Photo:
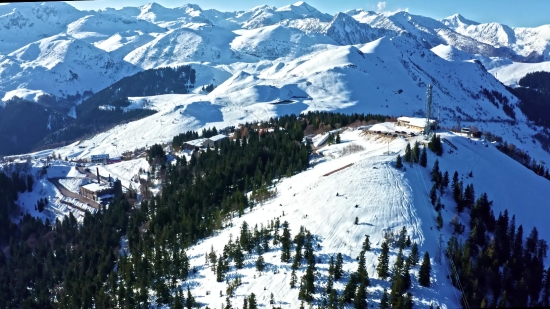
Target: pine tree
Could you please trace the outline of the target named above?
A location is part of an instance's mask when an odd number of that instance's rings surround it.
[[[244,255],[241,248],[240,244],[237,243],[234,253],[234,257],[235,267],[238,269],[242,269],[244,266]]]
[[[426,147],[424,146],[422,150],[422,152],[420,156],[420,165],[424,167],[428,166],[427,165],[427,156]]]
[[[414,305],[412,298],[413,300],[412,294],[409,292],[407,292],[404,300],[404,304],[403,308],[406,309],[413,309],[413,305]]]
[[[414,163],[419,163],[420,153],[419,143],[420,142],[416,141],[413,148],[412,157]]]
[[[435,160],[434,165],[431,172],[431,180],[438,186],[441,181],[440,177],[440,172],[438,159]]]
[[[425,252],[423,260],[419,270],[418,281],[421,286],[428,287],[430,286],[430,279],[431,265],[429,256],[428,252]]]
[[[297,281],[297,277],[294,269],[292,269],[290,281],[290,286],[291,288],[295,288]]]
[[[357,274],[358,272],[360,282],[365,284],[366,286],[370,285],[370,281],[366,267],[366,264],[365,251],[361,251],[358,265]]]
[[[336,144],[340,144],[341,142],[340,135],[341,134],[337,133],[335,141]]]
[[[367,296],[366,285],[362,282],[357,289],[354,299],[354,308],[357,309],[367,309],[367,299],[366,301]]]
[[[437,199],[437,185],[438,184],[434,183],[430,191],[430,201],[432,205],[433,206],[435,207]]]
[[[407,235],[407,239],[405,243],[407,247],[410,247],[412,245],[410,237],[410,235]]]
[[[445,188],[447,188],[449,184],[449,176],[448,171],[445,171],[443,176],[442,185]]]
[[[359,277],[357,273],[351,273],[350,278],[345,287],[342,296],[343,300],[347,303],[351,303],[351,301],[355,296],[355,295],[359,281]]]
[[[398,242],[399,246],[400,249],[404,249],[406,244],[406,230],[405,226],[403,226],[399,234]]]
[[[389,274],[389,255],[388,257],[389,251],[389,247],[387,241],[383,241],[381,248],[381,253],[378,259],[378,264],[376,268],[379,277],[383,279],[387,278]]]
[[[187,288],[187,296],[185,300],[186,306],[187,309],[192,309],[195,305],[195,300],[191,293],[189,286]]]
[[[224,308],[225,309],[231,309],[233,308],[231,303],[230,298],[228,295],[226,298],[226,304]]]
[[[264,259],[262,255],[259,255],[257,260],[255,264],[256,266],[257,271],[261,273],[262,272],[264,271],[266,265]]]
[[[402,272],[402,274],[404,289],[407,290],[411,287],[410,268],[411,267],[410,260],[411,259],[406,259]]]
[[[438,211],[438,215],[436,219],[437,223],[437,227],[440,231],[443,226],[443,219],[441,215],[441,211]]]
[[[370,251],[371,247],[370,241],[370,237],[369,235],[365,235],[365,239],[363,243],[362,249],[364,250],[362,251]]]
[[[412,266],[416,266],[418,264],[419,260],[419,255],[418,246],[416,242],[415,241],[412,247],[410,256],[411,264]]]
[[[395,164],[396,168],[401,169],[403,167],[402,160],[401,156],[398,154],[396,158],[396,162]]]
[[[331,274],[329,274],[327,280],[326,288],[325,289],[325,293],[331,293],[329,292],[333,290],[333,275]]]
[[[249,297],[248,304],[248,309],[258,309],[255,293],[251,293]]]
[[[27,176],[27,190],[28,192],[32,192],[34,182],[33,178],[29,173]]]
[[[281,244],[282,248],[281,249],[281,261],[288,263],[290,260],[291,256],[290,252],[291,246],[290,233],[288,228],[288,224],[284,224],[283,235],[282,233]],[[287,223],[286,220],[285,223]]]
[[[411,162],[412,162],[412,153],[410,143],[408,143],[405,150],[405,154],[403,160],[403,161],[408,163]]]
[[[224,262],[221,255],[220,255],[217,263],[216,272],[216,276],[217,282],[223,282],[225,278],[224,273]]]
[[[270,304],[275,304],[274,296],[273,293],[271,293],[270,298]]]
[[[334,279],[335,281],[339,280],[342,276],[342,274],[343,258],[341,253],[338,253],[336,259],[336,261],[334,271]]]
[[[329,309],[338,309],[338,295],[335,289],[332,289],[329,294],[328,299],[328,304],[327,304]]]
[[[506,292],[505,290],[502,294],[498,304],[498,308],[503,308],[507,307],[507,299]]]
[[[379,309],[389,309],[390,307],[388,301],[389,303],[389,296],[385,287],[384,290],[382,297],[381,298]]]
[[[357,225],[358,225],[358,217],[355,217],[354,224]]]
[[[243,304],[243,309],[248,309],[248,297],[244,297]]]
[[[184,309],[184,301],[182,293],[180,289],[178,289],[175,296],[173,301],[172,308],[177,309]]]

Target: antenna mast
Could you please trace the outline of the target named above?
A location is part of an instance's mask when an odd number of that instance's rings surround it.
[[[424,131],[425,138],[428,139],[431,132],[431,128],[430,119],[432,103],[432,85],[428,83],[427,94],[426,113],[426,121]]]

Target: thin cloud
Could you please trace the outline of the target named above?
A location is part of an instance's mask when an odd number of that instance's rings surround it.
[[[386,7],[386,2],[378,2],[377,7],[377,11],[380,12],[384,11]]]
[[[376,11],[381,14],[386,15],[392,15],[399,12],[406,11],[404,12],[409,12],[409,8],[398,8],[395,10],[387,10],[387,2],[383,1],[381,1],[377,3],[376,7]]]

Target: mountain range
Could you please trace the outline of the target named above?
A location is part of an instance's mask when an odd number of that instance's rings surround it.
[[[497,23],[481,24],[467,19],[458,14],[439,20],[406,12],[380,13],[358,9],[332,14],[323,13],[303,1],[278,8],[266,5],[258,6],[245,11],[223,12],[212,9],[205,10],[192,3],[169,9],[154,2],[140,7],[110,8],[94,11],[81,11],[63,2],[13,3],[0,6],[0,28],[3,35],[0,44],[0,98],[4,103],[15,97],[37,103],[48,97],[56,109],[78,122],[79,116],[73,107],[116,82],[145,70],[171,66],[190,65],[196,73],[196,81],[190,94],[182,94],[177,104],[207,104],[222,112],[221,120],[202,119],[191,123],[206,125],[232,125],[240,121],[263,118],[289,111],[297,113],[308,110],[360,111],[396,115],[423,115],[426,85],[434,84],[434,100],[442,125],[449,127],[460,124],[471,124],[495,132],[535,153],[540,153],[540,143],[529,138],[544,129],[532,125],[519,108],[518,101],[500,82],[513,86],[527,73],[547,68],[550,55],[550,25],[533,28],[513,28]],[[502,108],[504,103],[492,104],[482,89],[506,97],[507,113]],[[299,105],[273,107],[273,102],[300,99]],[[13,139],[14,134],[8,127],[0,135]],[[172,94],[159,88],[155,95]],[[509,124],[522,127],[510,133]],[[54,129],[41,128],[47,136]],[[300,95],[288,95],[287,88]],[[214,88],[211,93],[205,92],[207,86]],[[44,145],[32,144],[28,150]],[[128,96],[140,97],[139,92]]]

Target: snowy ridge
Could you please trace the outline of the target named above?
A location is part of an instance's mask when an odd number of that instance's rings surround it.
[[[453,15],[453,16],[440,20],[455,31],[478,41],[498,47],[506,47],[511,49],[519,55],[526,57],[530,60],[537,62],[550,60],[550,25],[544,25],[533,28],[522,28],[524,27],[513,28],[503,24],[497,23],[479,23],[468,21],[460,15]]]
[[[194,61],[203,61],[215,63],[224,62],[237,61],[240,57],[228,48],[231,41],[235,38],[235,34],[230,31],[214,26],[210,26],[202,24],[191,24],[187,27],[173,30],[134,50],[124,57],[124,60],[145,69],[164,66],[168,66],[174,63],[178,63]]]
[[[126,62],[115,62],[107,52],[70,36],[61,34],[43,39],[27,45],[5,56],[0,56],[0,89],[6,92],[21,88],[37,91],[41,91],[57,95],[73,94],[87,90],[98,91],[108,86],[123,77],[138,72],[134,66]]]
[[[306,33],[294,28],[290,28],[279,25],[275,25],[249,30],[241,30],[237,32],[240,36],[236,37],[231,43],[232,48],[241,52],[261,58],[272,59],[283,57],[291,58],[302,55],[313,50],[315,45],[322,44],[338,45],[338,43],[329,37],[314,33]]]
[[[67,33],[74,37],[85,41],[89,43],[94,43],[107,38],[117,33],[131,31],[139,31],[145,33],[161,33],[167,30],[152,23],[142,20],[109,14],[97,14],[95,15],[88,15],[72,23],[67,26]]]

